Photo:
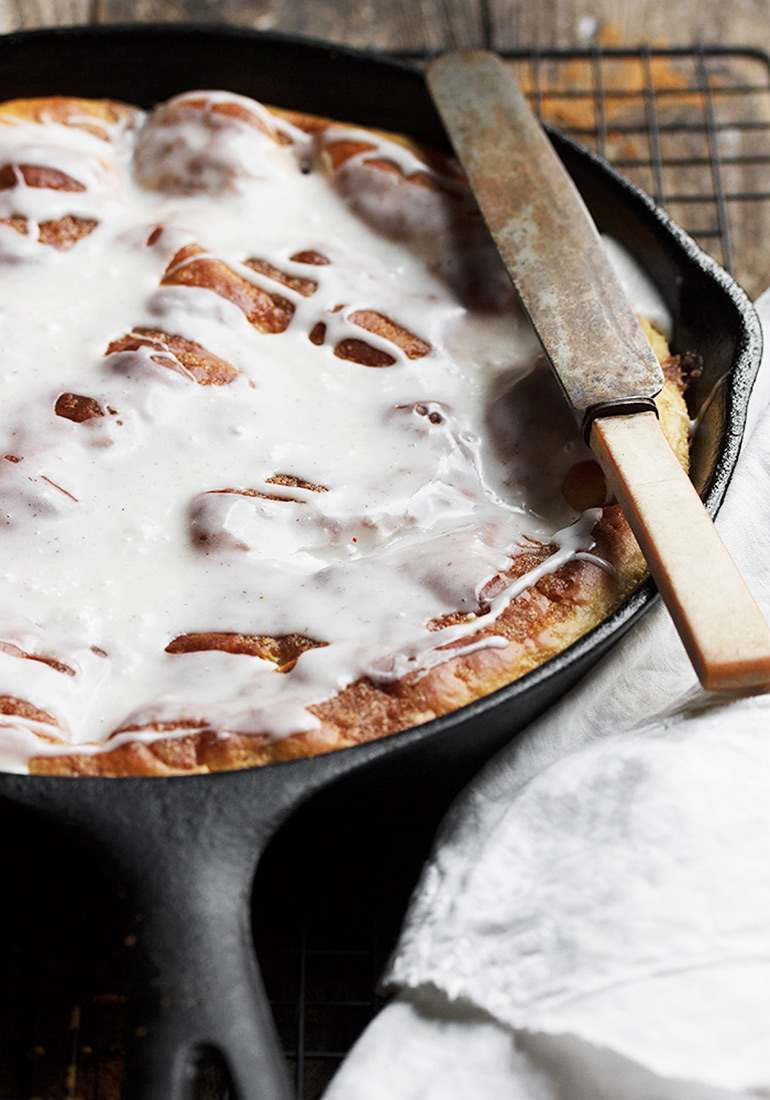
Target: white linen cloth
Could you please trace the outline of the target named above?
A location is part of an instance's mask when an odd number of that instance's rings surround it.
[[[582,683],[494,759],[450,811],[418,888],[384,980],[396,996],[369,1026],[328,1088],[325,1100],[723,1100],[729,1097],[770,1097],[770,694],[728,700],[701,690],[665,609],[659,605],[642,620]],[[770,356],[766,352],[751,407],[750,431],[717,525],[761,607],[770,616]],[[756,304],[770,333],[770,290]]]

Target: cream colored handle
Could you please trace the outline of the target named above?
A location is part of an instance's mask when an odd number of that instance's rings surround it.
[[[593,421],[590,444],[647,560],[648,566],[675,624],[702,685],[709,690],[744,691],[754,689],[770,690],[770,630],[698,496],[667,441],[654,412],[604,417]]]

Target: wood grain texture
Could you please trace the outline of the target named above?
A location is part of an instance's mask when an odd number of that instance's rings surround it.
[[[101,23],[134,22],[176,22],[217,23],[244,26],[262,30],[273,28],[276,0],[167,0],[94,0],[93,21]]]
[[[362,48],[399,49],[439,48],[482,44],[483,31],[482,0],[362,0],[319,0],[304,2],[300,0],[176,0],[166,3],[155,0],[97,0],[95,18],[100,22],[143,21],[168,21],[222,22],[259,29],[301,34]]]
[[[712,42],[754,45],[764,49],[770,48],[769,6],[767,0],[683,0],[674,9],[656,0],[573,0],[337,0],[99,0],[0,0],[0,31],[41,26],[89,22],[156,21],[216,22],[299,33],[357,46],[396,49],[489,45],[496,49],[570,47],[610,39],[628,45],[654,42],[673,45]]]
[[[518,47],[567,48],[608,40],[630,46],[645,43],[668,45],[691,45],[696,42],[751,44],[766,49],[770,46],[770,9],[766,0],[684,0],[674,7],[656,0],[594,0],[589,5],[583,0],[489,0],[489,21],[492,47],[496,49],[513,49]]]
[[[770,682],[770,630],[701,502],[697,493],[668,443],[653,412],[627,416],[606,417],[595,420],[590,444],[649,564],[649,568],[680,635],[702,685],[708,690],[727,691],[765,690]]]
[[[44,26],[67,25],[92,22],[94,16],[95,0],[0,0],[0,33]]]

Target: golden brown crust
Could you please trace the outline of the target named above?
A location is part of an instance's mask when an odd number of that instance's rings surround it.
[[[0,124],[9,125],[20,122],[31,122],[40,123],[51,122],[85,131],[108,141],[110,128],[117,124],[136,125],[141,117],[141,112],[135,107],[112,100],[97,100],[53,96],[55,97],[21,98],[5,102],[0,107]]]
[[[1,696],[0,701],[0,714],[17,716],[31,722],[47,725],[59,728],[59,723],[52,715],[32,705],[28,701],[8,696]]]
[[[350,314],[348,319],[353,323],[370,332],[386,339],[400,347],[407,357],[412,360],[424,357],[430,352],[431,347],[429,343],[404,328],[387,317],[373,310],[357,310]],[[335,355],[345,358],[340,349],[345,341],[335,347]]]
[[[52,123],[91,134],[106,143],[110,141],[116,128],[132,128],[142,116],[137,108],[111,100],[91,100],[63,97],[45,97],[33,99],[17,99],[0,105],[0,125],[11,126],[23,123]],[[17,211],[0,219],[0,223],[27,237],[34,228],[38,241],[59,251],[67,251],[95,230],[98,225],[98,219],[80,214],[69,213],[30,226],[29,220]],[[81,195],[87,190],[84,183],[60,169],[33,163],[7,163],[0,166],[0,191],[12,191],[19,186]],[[106,170],[106,163],[98,156],[102,168]]]
[[[96,219],[83,217],[76,215],[65,215],[57,219],[43,221],[38,224],[38,234],[37,238],[41,243],[55,248],[60,251],[67,251],[80,240],[89,235],[97,227],[98,223]],[[29,223],[27,219],[17,215],[5,218],[0,218],[0,223],[8,226],[22,235],[27,235],[29,231]]]
[[[173,257],[161,281],[161,285],[175,285],[205,287],[237,306],[255,328],[264,333],[279,333],[285,331],[294,313],[294,305],[282,296],[269,293],[236,273],[222,260],[208,254],[199,245],[191,244],[184,247]]]
[[[319,285],[317,281],[306,277],[296,276],[280,270],[267,261],[257,258],[249,258],[244,261],[245,265],[260,274],[264,275],[273,280],[281,283],[305,297],[309,297],[317,291]]]
[[[326,644],[295,633],[281,636],[227,632],[206,632],[202,633],[178,635],[166,647],[166,652],[172,654],[183,654],[211,650],[257,657],[272,662],[280,673],[288,673],[295,665],[300,655],[310,649],[320,647]]]
[[[431,345],[421,338],[377,311],[367,309],[354,311],[347,317],[348,321],[369,332],[384,339],[400,348],[408,358],[413,360],[423,357],[431,352]],[[396,362],[395,356],[383,348],[377,347],[362,339],[354,338],[347,338],[337,342],[334,348],[334,355],[338,358],[370,367],[380,368],[391,366]],[[316,346],[324,345],[326,337],[326,322],[317,322],[309,332],[309,339]],[[334,312],[341,310],[343,306],[337,306]]]
[[[106,351],[107,355],[128,351],[136,351],[145,346],[153,352],[150,357],[155,363],[191,378],[200,385],[227,385],[241,373],[234,366],[197,343],[184,337],[154,329],[139,327],[121,338],[110,343]]]
[[[406,149],[425,166],[425,170],[417,169],[406,177],[398,164],[380,155],[375,158],[367,158],[367,163],[379,169],[408,180],[412,183],[432,189],[441,188],[440,178],[461,180],[461,173],[455,162],[431,148],[422,145],[402,133],[370,128],[359,127],[322,117],[270,106],[269,111],[279,120],[284,120],[294,127],[306,133],[320,135],[325,139],[324,154],[331,170],[336,171],[354,157],[380,150],[380,138]],[[361,136],[364,132],[373,139],[370,143]]]

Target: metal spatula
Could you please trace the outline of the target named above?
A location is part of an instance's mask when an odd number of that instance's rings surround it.
[[[578,193],[507,67],[495,54],[467,49],[442,56],[427,69],[428,86],[503,260],[609,484],[625,513],[703,687],[712,690],[770,689],[770,630],[660,427],[653,400],[663,384],[663,376],[652,349],[604,253],[600,237]]]

